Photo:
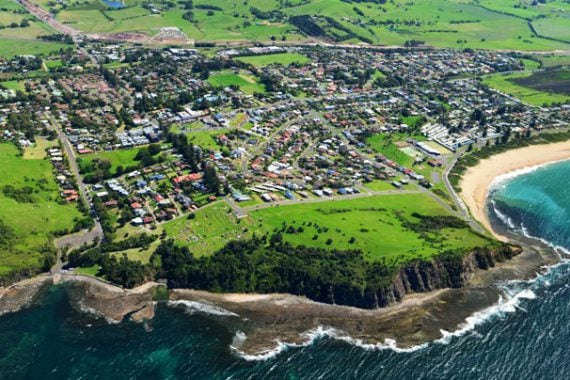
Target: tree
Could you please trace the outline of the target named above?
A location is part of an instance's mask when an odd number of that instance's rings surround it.
[[[218,193],[220,185],[220,181],[217,174],[215,167],[211,164],[209,164],[205,166],[203,181],[204,181],[204,185],[212,192]]]

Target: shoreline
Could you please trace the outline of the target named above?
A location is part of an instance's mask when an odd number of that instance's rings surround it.
[[[570,159],[570,141],[556,143],[530,146],[511,150],[492,156],[481,161],[476,165],[469,168],[463,175],[459,184],[460,190],[459,194],[467,206],[473,218],[479,222],[497,239],[506,243],[513,239],[500,234],[492,227],[487,208],[487,199],[494,182],[504,176],[524,170],[529,170],[533,168],[552,164]]]
[[[496,313],[515,309],[520,299],[533,299],[534,293],[528,288],[506,299],[496,283],[514,280],[531,280],[559,262],[560,258],[555,250],[540,242],[513,235],[506,231],[501,235],[494,229],[487,213],[486,200],[492,185],[497,178],[531,168],[570,159],[570,142],[526,147],[501,153],[484,160],[466,171],[460,183],[461,195],[473,216],[496,237],[501,240],[522,245],[523,252],[508,260],[486,270],[479,269],[472,273],[465,287],[440,289],[429,292],[408,294],[401,302],[380,309],[362,309],[354,307],[318,303],[303,297],[287,294],[248,294],[214,293],[189,289],[169,289],[167,299],[155,300],[155,288],[166,285],[150,281],[134,289],[124,289],[91,276],[73,275],[40,275],[0,289],[0,314],[11,313],[32,306],[41,299],[42,291],[53,284],[64,283],[72,305],[79,310],[113,324],[128,320],[137,323],[152,324],[158,302],[165,301],[167,306],[180,309],[190,314],[199,314],[215,321],[235,337],[228,349],[245,360],[266,360],[289,348],[311,344],[318,337],[328,337],[367,349],[390,349],[399,352],[421,349],[429,343],[444,343],[473,329]]]

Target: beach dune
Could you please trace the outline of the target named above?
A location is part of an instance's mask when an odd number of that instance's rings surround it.
[[[535,145],[512,150],[492,156],[480,162],[475,166],[468,169],[460,181],[460,194],[470,211],[473,217],[477,220],[498,239],[505,241],[505,237],[499,235],[492,229],[487,212],[486,205],[486,200],[494,180],[503,175],[520,170],[563,160],[570,159],[570,141],[557,143],[540,145]]]

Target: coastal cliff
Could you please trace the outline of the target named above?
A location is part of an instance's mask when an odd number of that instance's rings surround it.
[[[440,289],[453,288],[461,288],[467,285],[468,281],[476,270],[485,270],[495,266],[499,262],[503,262],[521,253],[523,248],[515,246],[506,245],[492,250],[484,249],[475,250],[461,257],[457,255],[445,254],[437,256],[431,260],[418,260],[407,264],[397,271],[390,285],[377,291],[366,290],[360,294],[356,293],[346,293],[342,287],[331,287],[330,299],[321,301],[329,303],[370,309],[389,306],[399,302],[408,294],[429,292]]]

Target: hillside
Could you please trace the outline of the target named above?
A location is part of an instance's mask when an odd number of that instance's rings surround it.
[[[482,0],[426,0],[420,1],[386,0],[276,0],[216,1],[215,5],[203,0],[180,0],[176,2],[145,2],[141,0],[126,0],[121,3],[98,0],[76,0],[70,3],[56,3],[43,0],[34,0],[39,6],[55,15],[56,20],[67,26],[85,33],[112,34],[136,33],[136,37],[151,42],[211,41],[220,42],[269,41],[287,42],[304,41],[321,41],[358,44],[399,45],[423,43],[439,47],[532,50],[567,50],[570,46],[570,25],[567,16],[570,5],[562,0],[523,1],[505,0],[496,1]],[[177,31],[161,29],[175,26]]]

